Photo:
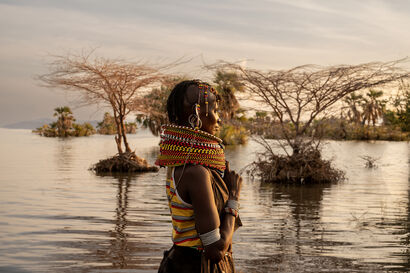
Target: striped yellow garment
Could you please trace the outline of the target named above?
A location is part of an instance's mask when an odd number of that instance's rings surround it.
[[[194,211],[192,205],[185,202],[180,198],[177,192],[175,194],[174,175],[174,167],[168,167],[167,171],[166,186],[166,191],[172,219],[172,223],[173,227],[172,237],[173,243],[179,246],[193,247],[198,249],[202,249],[202,243],[196,230],[195,227]]]

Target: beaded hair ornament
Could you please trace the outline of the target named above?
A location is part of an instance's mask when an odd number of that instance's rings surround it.
[[[209,108],[208,96],[209,92],[214,94],[216,98],[218,96],[217,92],[214,88],[207,84],[198,80],[195,80],[197,86],[199,91],[198,94],[198,98],[197,102],[193,106],[193,114],[190,115],[188,119],[189,123],[193,129],[198,130],[202,127],[202,122],[199,116],[200,111],[201,95],[203,93],[204,102],[205,106],[205,111],[206,117],[208,116]]]

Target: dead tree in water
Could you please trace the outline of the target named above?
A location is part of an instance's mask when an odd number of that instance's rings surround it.
[[[283,167],[294,164],[293,168],[299,168],[298,175],[287,172],[279,176],[288,180],[307,181],[303,170],[312,169],[312,164],[306,161],[311,156],[320,160],[319,152],[320,136],[314,133],[308,133],[314,130],[315,120],[322,117],[326,117],[326,112],[337,102],[345,96],[355,91],[391,83],[409,77],[410,73],[400,66],[405,60],[384,63],[377,62],[354,65],[344,65],[325,67],[314,65],[305,65],[286,70],[278,70],[264,71],[253,69],[247,69],[235,64],[223,64],[239,72],[240,78],[249,94],[251,99],[271,110],[272,114],[280,126],[285,142],[282,146],[287,154],[284,158],[293,161],[283,165],[283,155],[274,165],[279,165]],[[275,169],[267,180],[282,180],[277,177],[281,169]],[[272,154],[272,149],[266,141],[261,141],[265,146],[272,156],[277,156]],[[272,166],[271,162],[264,160],[268,162],[268,166]],[[308,179],[314,181],[315,176]],[[271,173],[273,168],[268,168]],[[290,147],[291,153],[287,148]]]
[[[130,105],[136,101],[140,100],[146,91],[157,85],[166,77],[160,72],[161,68],[148,65],[144,63],[132,63],[99,57],[93,57],[92,54],[84,54],[76,55],[72,54],[67,56],[54,56],[54,60],[50,65],[50,73],[38,77],[47,87],[60,88],[81,94],[81,102],[86,105],[99,104],[104,104],[110,106],[114,115],[114,119],[117,129],[117,134],[115,139],[119,156],[132,153],[127,139],[125,123],[126,117],[131,111]]]

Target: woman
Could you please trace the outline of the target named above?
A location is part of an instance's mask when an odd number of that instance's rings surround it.
[[[243,178],[229,168],[229,163],[225,161],[223,144],[221,140],[213,135],[218,131],[220,121],[218,115],[218,93],[208,84],[197,80],[181,82],[174,87],[167,101],[167,111],[171,125],[162,126],[160,149],[160,156],[155,164],[168,167],[166,183],[166,189],[172,220],[173,229],[172,233],[173,245],[169,251],[165,251],[159,270],[160,273],[170,273],[235,272],[232,257],[232,238],[234,230],[241,224],[238,214],[239,206],[238,202]]]

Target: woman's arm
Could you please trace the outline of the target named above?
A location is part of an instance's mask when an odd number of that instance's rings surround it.
[[[225,172],[224,179],[229,191],[229,195],[228,200],[233,200],[238,202],[242,184],[242,178],[235,172],[230,170],[230,165],[228,161],[226,163],[226,168]],[[231,214],[225,212],[222,222],[221,227],[220,233],[221,231],[221,238],[224,238],[223,254],[226,252],[229,246],[232,242],[233,232],[234,234],[235,221],[235,217]]]
[[[235,217],[230,214],[224,214],[221,223],[215,203],[213,194],[210,173],[202,166],[198,165],[196,166],[192,166],[187,169],[180,182],[186,185],[195,213],[196,226],[199,233],[204,234],[219,228],[220,234],[220,239],[212,244],[205,246],[205,253],[207,258],[218,261],[222,258],[231,243],[234,230]],[[225,181],[230,191],[229,199],[238,200],[242,180],[239,175],[229,170],[229,164],[225,175]]]

